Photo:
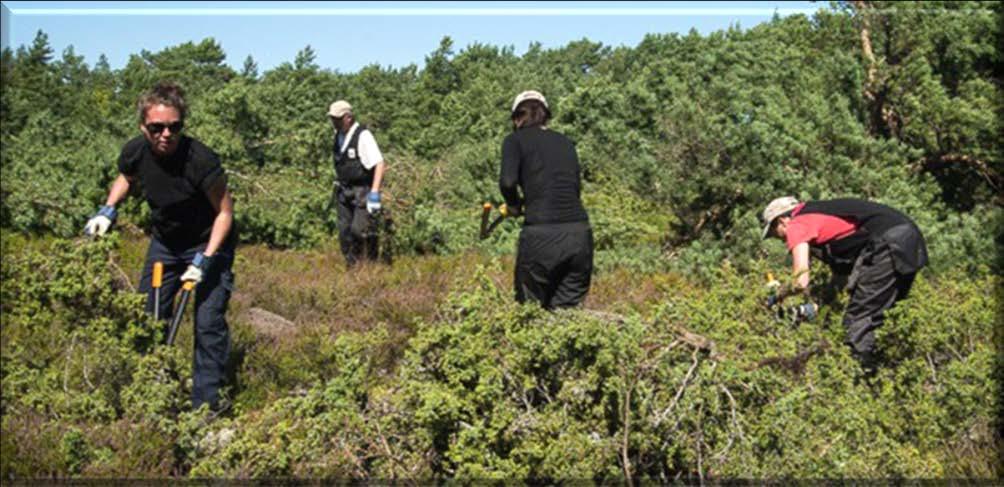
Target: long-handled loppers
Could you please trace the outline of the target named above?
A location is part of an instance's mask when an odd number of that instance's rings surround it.
[[[182,292],[180,301],[175,311],[167,339],[167,345],[172,345],[174,341],[178,328],[183,317],[185,308],[190,297],[192,291],[195,287],[196,283],[193,281],[185,281],[182,287]]]
[[[500,214],[490,224],[488,223],[493,205],[491,203],[485,202],[482,207],[482,213],[480,231],[480,239],[486,239],[491,233],[509,214],[507,205],[503,203],[498,208]]]
[[[163,263],[159,261],[153,264],[152,282],[152,286],[154,293],[154,315],[155,321],[159,321],[160,299],[160,290],[162,285],[163,271]]]

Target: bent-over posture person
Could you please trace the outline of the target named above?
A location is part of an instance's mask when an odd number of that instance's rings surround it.
[[[807,291],[810,283],[809,264],[810,254],[828,264],[835,275],[848,276],[847,288],[851,297],[842,320],[847,334],[846,341],[854,356],[868,372],[874,373],[877,359],[874,330],[883,324],[885,311],[907,296],[917,273],[928,261],[925,241],[917,225],[907,216],[892,208],[881,204],[853,198],[801,202],[793,197],[781,197],[770,202],[763,212],[763,239],[771,235],[785,241],[792,255],[794,283],[790,288],[778,294],[778,305],[786,296]]]

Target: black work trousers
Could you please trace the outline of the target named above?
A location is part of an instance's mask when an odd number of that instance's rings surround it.
[[[191,397],[193,407],[197,408],[205,402],[216,409],[219,399],[219,391],[225,380],[225,370],[230,350],[229,330],[225,315],[234,286],[232,267],[234,258],[235,238],[229,238],[212,257],[208,267],[204,269],[202,281],[195,287],[194,298],[195,315],[194,324],[193,385]],[[139,291],[148,294],[146,311],[153,314],[155,297],[152,285],[152,270],[154,262],[163,262],[163,276],[160,294],[159,315],[164,321],[165,337],[173,314],[174,297],[182,285],[180,278],[192,261],[196,253],[204,251],[206,243],[186,249],[173,249],[165,245],[156,238],[152,237],[142,272]]]
[[[576,306],[584,300],[590,287],[593,264],[593,236],[589,222],[534,225],[524,226],[519,237],[514,282],[516,300],[521,303],[530,300],[538,302],[546,309]]]
[[[353,266],[362,259],[377,260],[379,251],[376,225],[373,216],[366,210],[366,198],[371,188],[367,185],[359,186],[347,186],[339,185],[336,190],[336,194],[339,240],[341,251],[346,261],[347,266]]]
[[[876,365],[875,330],[884,322],[884,312],[908,295],[914,281],[916,273],[900,274],[895,270],[893,258],[888,245],[881,242],[868,243],[855,262],[847,287],[850,292],[850,299],[843,318],[843,324],[847,333],[846,344],[850,346],[852,354],[866,369],[874,369]]]

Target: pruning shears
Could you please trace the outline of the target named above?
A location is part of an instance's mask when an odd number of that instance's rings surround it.
[[[776,321],[782,323],[789,323],[793,326],[797,326],[802,321],[811,321],[817,316],[819,308],[816,304],[810,302],[800,305],[790,306],[786,308],[780,304],[780,282],[776,280],[769,271],[767,274],[767,286],[769,294],[766,303],[767,308],[774,311],[773,315]]]
[[[766,286],[768,291],[768,296],[766,302],[766,306],[771,309],[779,303],[779,291],[781,286],[780,282],[775,279],[772,273],[768,272],[767,275],[767,282]]]

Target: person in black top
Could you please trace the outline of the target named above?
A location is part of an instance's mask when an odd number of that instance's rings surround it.
[[[231,271],[237,235],[233,223],[233,203],[219,158],[213,151],[197,140],[182,134],[187,109],[181,88],[174,84],[159,83],[138,100],[139,128],[142,134],[126,143],[121,151],[118,162],[119,175],[113,183],[105,204],[86,225],[85,232],[92,235],[104,235],[116,217],[115,206],[135,184],[140,187],[151,210],[152,236],[142,273],[140,291],[148,294],[147,311],[153,312],[152,270],[154,262],[163,262],[162,296],[159,315],[170,320],[174,295],[185,281],[195,281],[195,324],[192,405],[196,408],[205,403],[217,408],[230,346],[225,313],[233,288],[234,277]]]
[[[353,267],[360,259],[377,260],[379,252],[376,221],[374,217],[381,211],[381,195],[380,190],[386,168],[385,162],[372,133],[368,128],[355,120],[351,105],[346,100],[338,100],[329,106],[328,114],[334,129],[333,159],[337,180],[334,190],[333,201],[337,203],[339,242],[347,267]]]
[[[521,303],[531,299],[546,309],[576,306],[582,302],[589,290],[593,263],[593,238],[588,216],[580,200],[581,185],[579,160],[574,145],[568,138],[545,125],[552,116],[544,96],[536,91],[525,91],[516,96],[510,113],[514,130],[502,143],[502,160],[499,186],[511,215],[524,214],[524,223],[519,239],[514,280],[516,300]]]

